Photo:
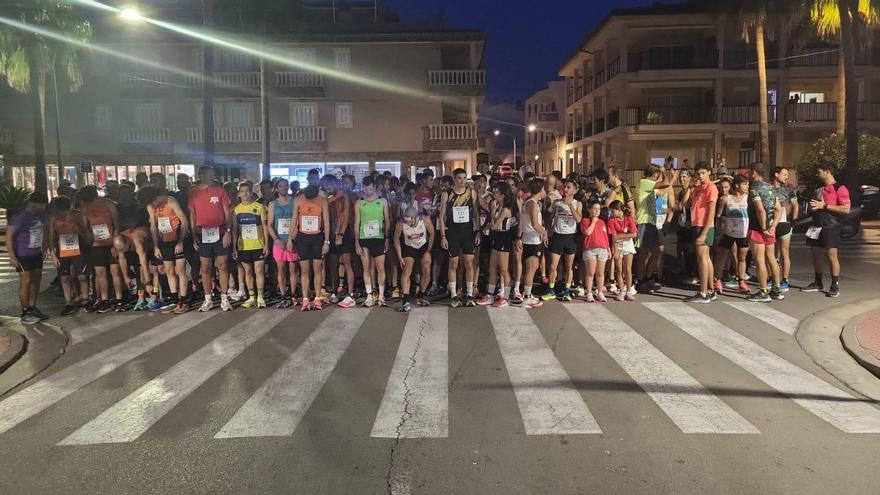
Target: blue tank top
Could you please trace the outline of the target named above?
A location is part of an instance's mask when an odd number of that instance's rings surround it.
[[[287,242],[291,225],[293,198],[289,197],[287,205],[282,205],[278,199],[274,200],[274,223],[273,227],[279,237],[283,242]],[[281,223],[282,219],[284,224],[282,227]]]

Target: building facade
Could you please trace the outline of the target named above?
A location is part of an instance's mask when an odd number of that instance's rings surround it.
[[[524,125],[526,130],[525,163],[531,164],[537,174],[544,175],[554,170],[559,170],[566,174],[569,169],[564,159],[565,155],[565,127],[564,110],[566,106],[566,81],[550,81],[546,88],[536,92],[526,100]]]
[[[730,167],[743,167],[760,157],[758,129],[759,99],[755,47],[743,43],[740,24],[717,17],[702,1],[613,11],[579,46],[558,71],[566,80],[565,144],[568,164],[574,171],[619,164],[629,169],[641,169],[648,163],[662,163],[666,156],[673,156],[677,165],[686,158],[692,165],[703,159]],[[778,29],[781,35],[767,45],[771,165],[792,165],[817,138],[835,132],[838,100],[838,48],[817,40],[811,27]],[[867,50],[857,55],[860,132],[880,132],[880,58]]]
[[[250,52],[225,47],[214,49],[213,98],[215,153],[219,176],[226,180],[261,180],[261,142],[268,138],[271,151],[271,175],[304,180],[308,170],[316,167],[326,173],[351,173],[359,178],[372,169],[409,175],[414,167],[476,169],[477,118],[485,93],[484,49],[487,35],[482,31],[457,30],[434,24],[406,24],[384,10],[380,17],[373,2],[359,14],[356,8],[338,9],[309,12],[309,27],[294,36],[274,37],[261,46],[274,57],[267,61],[270,135],[262,136],[259,59]],[[149,27],[96,26],[95,48],[85,56],[83,88],[73,94],[60,91],[63,176],[73,181],[82,162],[94,164],[88,181],[100,184],[107,180],[133,179],[137,171],[191,174],[203,161],[203,47],[197,41]],[[7,172],[18,185],[33,186],[33,123],[29,98],[6,88],[0,94],[0,152],[6,155]],[[47,112],[47,156],[52,190],[57,184],[53,100],[49,94]]]

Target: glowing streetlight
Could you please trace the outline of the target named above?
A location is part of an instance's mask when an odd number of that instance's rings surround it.
[[[537,130],[537,126],[534,124],[530,124],[528,127],[528,131],[531,132],[533,132]]]
[[[535,154],[534,156],[534,160],[537,161],[539,160],[540,156],[541,155]]]
[[[495,136],[499,136],[501,133],[502,132],[498,129],[495,129],[493,132],[493,133]]]
[[[137,8],[132,7],[128,7],[120,10],[119,16],[125,21],[134,23],[143,21],[143,17],[141,13]]]

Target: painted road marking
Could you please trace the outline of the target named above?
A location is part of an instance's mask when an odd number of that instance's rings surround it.
[[[124,342],[109,348],[45,378],[0,402],[0,434],[63,399],[84,386],[116,369],[140,355],[181,334],[218,313],[188,313],[168,320]]]
[[[70,335],[70,345],[75,345],[106,332],[124,327],[139,318],[144,317],[148,318],[152,316],[138,315],[107,316],[96,319],[92,316],[86,316],[72,316],[68,321],[62,320],[62,326],[69,327],[68,332]],[[65,325],[69,322],[72,325]]]
[[[741,301],[737,302],[726,302],[724,303],[740,311],[750,315],[789,335],[793,335],[797,328],[799,321],[795,318],[789,315],[774,309],[767,305],[746,301]]]
[[[410,312],[379,410],[370,437],[391,438],[448,438],[448,308],[416,308]]]
[[[334,310],[306,340],[283,364],[247,401],[215,436],[215,438],[227,438],[273,436],[289,436],[293,434],[297,426],[315,399],[359,329],[369,314],[367,309]]]
[[[683,433],[731,433],[735,434],[760,433],[755,427],[712,393],[627,324],[604,307],[596,305],[565,305],[566,309],[599,344],[652,399],[679,428]]]
[[[506,308],[502,309],[487,309],[511,381],[527,435],[574,434],[602,433],[601,429],[571,381],[569,376],[555,356],[525,308]]]
[[[880,433],[880,410],[866,404],[767,350],[728,327],[683,303],[644,303],[646,307],[672,323],[714,351],[725,357],[779,392],[786,395],[806,409],[844,432],[853,433]]]

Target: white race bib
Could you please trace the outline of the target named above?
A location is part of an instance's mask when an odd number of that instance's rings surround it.
[[[105,224],[98,225],[92,226],[92,230],[93,234],[95,240],[106,240],[110,239],[110,232],[108,226]]]
[[[29,238],[28,247],[32,249],[38,249],[42,247],[43,241],[43,228],[42,223],[39,223],[33,227],[29,231]]]
[[[559,217],[558,220],[559,229],[565,234],[575,233],[576,229],[576,220],[572,217]]]
[[[470,207],[466,206],[453,206],[452,210],[453,218],[453,223],[460,224],[466,223],[470,222]]]
[[[62,255],[66,252],[77,251],[80,249],[79,242],[79,238],[78,234],[61,234],[60,237],[60,248]]]
[[[258,240],[258,226],[253,224],[240,224],[242,239],[247,240]]]
[[[364,223],[363,228],[365,238],[377,238],[382,237],[380,229],[378,220],[372,220]]]
[[[301,230],[308,232],[315,232],[319,230],[319,216],[301,216]]]
[[[278,225],[277,234],[282,235],[288,235],[290,231],[291,223],[291,218],[283,218],[278,220]]]
[[[174,232],[171,221],[169,217],[157,217],[157,223],[159,232],[163,234],[170,234]]]
[[[218,242],[220,239],[220,232],[219,227],[203,227],[201,233],[202,243],[208,244]]]
[[[811,226],[807,229],[806,233],[806,237],[807,237],[814,240],[818,240],[819,237],[823,227]]]

